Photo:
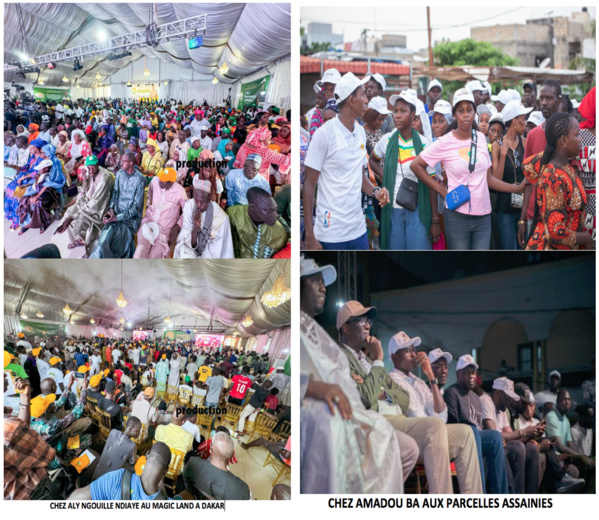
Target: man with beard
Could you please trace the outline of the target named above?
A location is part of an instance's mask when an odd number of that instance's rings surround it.
[[[305,161],[305,180],[303,192],[304,215],[312,215],[316,201],[316,217],[314,226],[311,218],[305,218],[306,250],[326,249],[341,250],[369,250],[369,245],[365,218],[361,207],[362,192],[377,199],[382,207],[390,201],[387,189],[373,186],[368,177],[365,130],[356,122],[356,118],[363,116],[367,106],[367,99],[363,85],[369,81],[369,76],[360,80],[350,71],[340,79],[335,88],[335,96],[339,109],[339,115],[325,123],[313,136]],[[315,189],[318,182],[318,198],[315,197]]]
[[[183,210],[183,221],[174,252],[173,258],[234,258],[230,219],[215,201],[211,201],[211,181],[200,179],[197,174],[193,180],[193,198],[185,203]]]
[[[356,386],[356,381],[351,377],[348,359],[336,343],[315,320],[315,316],[323,312],[327,291],[326,287],[336,280],[336,270],[331,266],[319,267],[313,259],[301,258],[300,299],[301,369],[300,384],[302,400],[301,407],[301,493],[363,493],[394,494],[403,492],[403,482],[415,464],[419,452],[401,453],[397,435],[391,424],[378,413],[366,409]]]
[[[518,225],[518,241],[523,249],[526,247],[527,239],[530,235],[535,214],[536,196],[536,185],[530,184],[525,187],[523,205],[520,219]],[[548,79],[543,82],[540,91],[539,100],[542,114],[546,121],[554,114],[559,111],[562,94],[561,86],[556,80]],[[546,122],[536,127],[527,134],[525,150],[523,160],[544,151],[547,144],[545,133],[545,128]]]
[[[236,169],[230,170],[225,179],[227,195],[227,205],[232,206],[238,204],[247,205],[248,203],[246,194],[249,189],[253,187],[258,187],[270,193],[270,186],[267,180],[263,176],[259,174],[262,157],[258,154],[249,154],[245,162],[243,169]]]
[[[54,233],[62,233],[67,232],[70,241],[68,249],[85,246],[88,255],[103,226],[102,218],[105,214],[112,195],[114,183],[114,177],[109,171],[99,165],[97,157],[92,155],[84,159],[88,174],[83,183],[83,190],[77,197],[74,204],[68,208],[61,224]]]

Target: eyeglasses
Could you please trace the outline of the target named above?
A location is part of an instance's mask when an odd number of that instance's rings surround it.
[[[370,319],[366,316],[360,316],[362,317],[353,318],[346,321],[347,324],[353,323],[357,323],[362,326],[365,326],[367,323],[371,328],[373,324],[373,323],[371,319]]]

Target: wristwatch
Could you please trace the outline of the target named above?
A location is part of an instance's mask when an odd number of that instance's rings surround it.
[[[374,197],[376,192],[381,190],[382,189],[378,186],[375,186],[373,189],[372,194],[371,192],[371,197]]]
[[[439,386],[439,383],[437,378],[433,378],[435,379],[429,380],[429,382],[430,386],[435,385]]]

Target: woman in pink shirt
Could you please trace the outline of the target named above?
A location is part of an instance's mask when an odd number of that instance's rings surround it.
[[[510,193],[523,193],[525,183],[518,185],[508,184],[492,176],[491,171],[491,161],[485,136],[475,128],[475,105],[472,93],[463,87],[454,93],[452,114],[455,119],[451,131],[436,141],[410,163],[410,167],[419,180],[437,192],[444,200],[448,193],[462,184],[468,188],[470,195],[470,200],[453,210],[449,210],[445,205],[445,230],[448,248],[455,250],[490,249],[491,237],[491,206],[489,189]],[[433,167],[442,162],[447,178],[447,189],[432,178],[426,171],[426,167]],[[473,172],[469,171],[470,151],[475,149],[476,157]],[[476,147],[472,140],[476,136]]]

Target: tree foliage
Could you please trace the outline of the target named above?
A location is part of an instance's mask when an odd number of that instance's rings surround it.
[[[433,53],[436,66],[512,66],[518,64],[518,59],[505,54],[502,50],[494,47],[490,42],[480,41],[469,38],[454,42],[450,41],[437,44],[433,49]]]

